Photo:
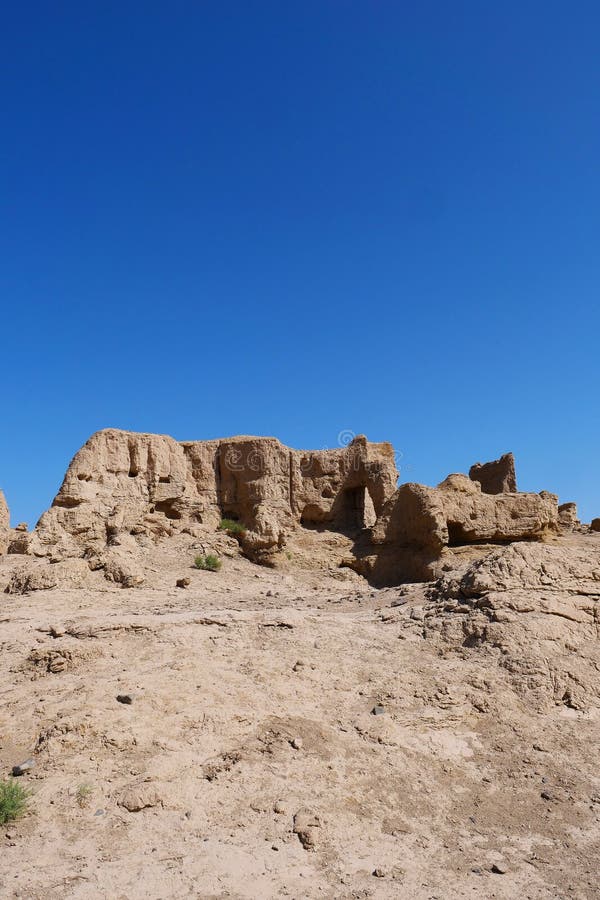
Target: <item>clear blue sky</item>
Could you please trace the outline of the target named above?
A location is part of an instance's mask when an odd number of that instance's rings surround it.
[[[51,1],[5,4],[0,39],[2,134],[0,145],[2,372],[0,479],[16,521],[33,521],[52,501],[71,456],[93,431],[110,426],[198,439],[242,433],[274,435],[294,447],[336,446],[340,430],[364,432],[373,440],[390,439],[401,453],[402,479],[432,483],[512,448],[522,489],[550,489],[579,503],[584,518],[600,515],[599,326],[600,246],[600,8],[595,1],[509,0],[503,3],[318,0],[257,2]]]

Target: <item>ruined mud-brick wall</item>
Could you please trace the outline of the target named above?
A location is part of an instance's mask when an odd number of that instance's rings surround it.
[[[581,525],[578,516],[577,505],[573,502],[568,502],[558,506],[559,521],[561,528],[565,531],[572,531]]]
[[[350,528],[359,524],[367,501],[378,516],[395,489],[398,476],[390,443],[372,444],[360,435],[342,449],[303,452],[289,449],[273,438],[241,437],[214,441],[178,442],[167,436],[131,433],[111,429],[95,433],[74,457],[51,509],[43,515],[33,535],[24,536],[22,551],[45,555],[76,555],[84,549],[101,547],[120,534],[155,536],[170,534],[199,525],[216,526],[223,515],[236,518],[246,526],[246,549],[264,551],[284,545],[285,531],[302,522]]]
[[[549,493],[485,492],[480,482],[463,475],[451,475],[435,489],[414,483],[396,487],[398,475],[390,443],[370,443],[361,435],[344,448],[319,451],[292,450],[274,438],[242,437],[208,441],[178,442],[167,436],[108,430],[95,433],[74,457],[52,507],[42,517],[33,533],[13,531],[8,550],[57,560],[85,556],[93,569],[102,567],[123,583],[134,583],[141,575],[129,568],[123,556],[137,544],[147,546],[160,537],[185,532],[197,536],[217,527],[222,518],[234,518],[244,525],[241,546],[250,558],[266,558],[284,546],[288,534],[298,526],[331,528],[355,536],[355,567],[377,584],[431,579],[452,548],[527,540],[543,540],[559,531],[558,499]],[[503,479],[510,469],[504,456]]]
[[[490,494],[517,493],[517,485],[514,454],[508,453],[495,460],[484,463],[476,463],[470,468],[469,475],[470,479],[479,483],[483,493]]]
[[[393,584],[403,580],[428,580],[435,573],[435,565],[449,548],[548,539],[559,532],[558,504],[556,495],[544,491],[539,494],[522,492],[490,494],[482,492],[481,484],[461,474],[452,474],[436,488],[410,483],[401,485],[387,502],[373,530],[370,566],[374,582]]]

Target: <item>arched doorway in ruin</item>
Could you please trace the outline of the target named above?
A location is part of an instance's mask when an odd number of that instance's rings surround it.
[[[359,485],[342,490],[336,499],[334,506],[334,528],[343,532],[354,532],[374,526],[377,517],[373,499],[367,486]]]

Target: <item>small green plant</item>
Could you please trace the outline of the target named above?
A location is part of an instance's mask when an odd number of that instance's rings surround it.
[[[197,556],[194,562],[195,568],[208,571],[216,572],[221,569],[222,563],[220,559],[215,555],[211,554],[208,554],[203,556]]]
[[[81,783],[78,787],[76,791],[76,799],[79,806],[83,808],[87,806],[89,802],[93,789],[91,785],[85,783]]]
[[[291,551],[286,551],[285,554],[287,559],[290,561],[293,559],[293,555]]]
[[[3,825],[22,816],[26,812],[29,802],[30,796],[30,792],[25,788],[15,779],[10,778],[5,780],[0,781],[0,825]]]
[[[239,535],[244,535],[247,529],[244,524],[235,520],[227,518],[221,520],[219,527],[219,530],[226,531],[230,535],[234,536]]]

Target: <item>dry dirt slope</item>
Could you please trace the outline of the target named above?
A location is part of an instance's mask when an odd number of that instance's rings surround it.
[[[0,830],[0,895],[7,898],[361,898],[598,898],[600,783],[598,764],[600,664],[594,583],[600,538],[587,537],[563,552],[591,562],[574,587],[558,554],[539,561],[508,548],[491,569],[439,585],[374,591],[352,573],[265,570],[232,556],[217,575],[183,568],[182,556],[157,560],[156,588],[42,591],[26,596],[3,595],[0,763],[4,772],[31,755],[34,771],[21,779],[34,790],[29,816]],[[509,582],[521,565],[538,574],[521,592]],[[172,586],[182,573],[192,578],[187,591]],[[133,696],[130,705],[116,700],[123,693]]]

